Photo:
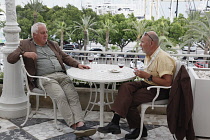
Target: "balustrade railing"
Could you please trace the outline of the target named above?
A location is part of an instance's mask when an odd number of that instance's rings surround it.
[[[145,57],[145,53],[136,53],[118,52],[110,52],[92,51],[88,51],[70,50],[62,50],[67,53],[80,62],[84,64],[89,64],[88,60],[87,58],[89,53],[94,53],[94,59],[93,63],[102,64],[117,64],[118,57],[124,57],[126,62],[125,61],[125,66],[130,67],[138,67],[138,65],[142,65],[139,67],[142,67],[143,61]],[[210,55],[191,54],[169,54],[172,56],[176,59],[181,61],[184,64],[189,67],[207,68],[210,67],[209,62],[210,64],[210,60],[207,59],[210,58]]]

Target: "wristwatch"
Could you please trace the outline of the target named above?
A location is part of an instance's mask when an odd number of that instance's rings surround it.
[[[149,75],[151,76],[146,80],[151,81],[152,81],[153,75]]]

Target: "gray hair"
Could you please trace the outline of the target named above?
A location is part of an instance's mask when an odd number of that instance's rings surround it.
[[[41,22],[38,22],[34,24],[31,28],[31,34],[33,38],[33,33],[37,34],[38,32],[38,28],[41,24],[42,25],[46,27],[46,24]]]

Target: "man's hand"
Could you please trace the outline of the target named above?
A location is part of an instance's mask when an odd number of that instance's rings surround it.
[[[135,68],[134,70],[134,74],[139,77],[142,78],[146,79],[150,77],[150,74],[144,71],[139,70]]]
[[[166,74],[161,77],[154,77],[152,78],[152,82],[153,82],[159,85],[164,86],[171,86],[172,82],[172,75]],[[147,72],[136,69],[134,69],[134,74],[137,76],[141,78],[147,79],[152,75],[148,73]]]
[[[78,63],[78,68],[81,69],[90,69],[90,67],[85,65],[79,64]]]
[[[34,60],[37,58],[37,54],[34,52],[25,52],[23,55],[24,57],[31,58]]]

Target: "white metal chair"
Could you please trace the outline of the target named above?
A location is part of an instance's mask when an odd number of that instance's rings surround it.
[[[153,98],[152,102],[145,103],[141,104],[141,111],[140,118],[141,116],[140,129],[140,133],[137,139],[135,140],[140,140],[141,136],[142,136],[143,126],[145,112],[148,107],[151,107],[153,109],[156,107],[167,107],[168,101],[168,99],[160,100],[156,101],[156,100],[160,93],[160,89],[162,88],[163,89],[169,89],[172,87],[170,86],[149,86],[151,87],[147,87],[147,90],[149,90],[153,88],[156,88],[157,90],[156,96]],[[174,80],[181,66],[181,62],[177,60],[176,63],[176,70],[174,76]]]
[[[39,80],[40,84],[42,89],[36,88],[35,88],[32,90],[30,90],[28,82],[28,77],[40,79],[43,79],[50,80],[49,78],[40,76],[33,76],[28,73],[25,67],[25,66],[22,55],[20,56],[21,66],[21,67],[23,74],[25,84],[27,92],[27,94],[26,92],[28,100],[27,103],[27,113],[25,121],[20,125],[23,126],[24,126],[28,120],[30,113],[31,109],[30,96],[36,96],[36,109],[34,115],[38,111],[39,105],[39,96],[44,96],[46,98],[48,96],[44,89],[42,85],[41,80]],[[54,119],[55,125],[58,130],[60,130],[60,129],[57,124],[57,108],[55,100],[52,99],[54,112]]]

